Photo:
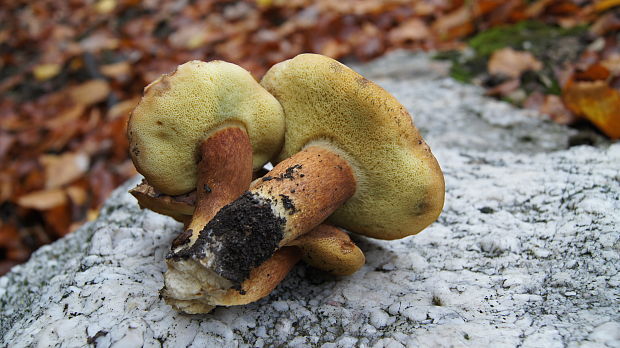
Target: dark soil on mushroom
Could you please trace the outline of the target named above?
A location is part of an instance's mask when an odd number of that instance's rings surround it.
[[[247,191],[238,199],[222,208],[200,233],[198,239],[192,246],[171,254],[167,257],[177,260],[191,258],[204,258],[206,249],[214,254],[214,265],[213,270],[221,276],[239,285],[249,277],[251,270],[258,266],[273,255],[283,237],[283,230],[286,220],[275,215],[271,207],[271,201],[256,196]]]

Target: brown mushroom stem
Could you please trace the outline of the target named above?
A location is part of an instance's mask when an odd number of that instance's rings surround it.
[[[169,257],[174,260],[199,260],[206,269],[226,280],[219,285],[229,283],[238,286],[250,276],[251,271],[271,257],[277,249],[316,227],[355,193],[356,183],[352,168],[345,159],[335,152],[320,146],[311,146],[278,164],[268,175],[258,180],[250,191],[246,192],[233,202],[223,207],[205,227],[195,242],[189,246],[175,250]]]
[[[182,271],[166,272],[166,287],[161,291],[166,302],[189,314],[207,313],[218,305],[225,306],[241,305],[254,302],[268,295],[286,276],[297,262],[302,258],[311,266],[321,269],[326,270],[335,275],[348,275],[353,273],[363,266],[365,259],[363,253],[350,239],[347,233],[336,227],[325,225],[321,225],[290,244],[295,246],[286,246],[279,249],[268,259],[250,272],[250,276],[238,287],[225,289],[221,288],[217,289],[213,287],[214,277],[195,262],[178,261],[177,265]]]
[[[328,272],[334,275],[341,276],[351,275],[361,268],[365,262],[365,257],[363,253],[350,238],[346,232],[339,228],[326,224],[322,224],[300,237],[287,244],[291,246],[298,246],[301,250],[302,260],[307,264],[311,266]]]
[[[302,258],[309,265],[335,275],[349,275],[356,271],[364,264],[365,258],[363,253],[353,242],[345,231],[337,227],[329,225],[323,223],[307,233],[288,243],[287,246],[295,246],[300,249]],[[170,216],[178,216],[178,221],[189,223],[194,210],[195,196],[196,191],[180,196],[169,196],[159,192],[144,180],[138,186],[130,191],[138,200],[139,204],[144,207],[150,206],[155,212]],[[252,274],[248,281],[253,278]]]
[[[198,238],[198,234],[213,217],[219,209],[235,199],[245,191],[252,179],[252,148],[247,134],[243,129],[235,127],[228,127],[217,131],[202,142],[199,146],[199,153],[196,189],[196,199],[194,212],[185,232],[178,236],[173,243],[173,249],[192,243]]]
[[[215,291],[209,288],[209,282],[202,282],[189,273],[166,273],[166,280],[167,286],[162,289],[162,295],[167,303],[187,313],[192,314],[208,313],[218,305],[225,306],[242,305],[254,302],[268,295],[286,276],[301,257],[299,249],[295,247],[285,247],[278,250],[273,256],[251,272],[250,277],[242,283],[240,288],[230,288],[226,290],[219,289]],[[182,284],[182,289],[176,289],[175,284]],[[201,274],[199,270],[196,274]]]

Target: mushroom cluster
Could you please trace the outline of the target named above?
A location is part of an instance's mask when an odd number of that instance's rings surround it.
[[[350,275],[364,265],[364,255],[342,228],[354,233],[378,239],[396,239],[416,234],[437,219],[443,207],[444,183],[441,169],[403,106],[385,90],[333,59],[315,54],[303,54],[272,67],[259,84],[248,72],[236,65],[219,61],[186,63],[147,86],[143,98],[132,114],[128,126],[131,156],[137,169],[146,179],[131,192],[142,206],[185,223],[185,229],[173,242],[168,257],[162,295],[169,304],[187,313],[207,313],[215,307],[247,304],[268,295],[300,259],[312,266],[336,275]],[[270,172],[260,171],[268,161],[276,164]]]

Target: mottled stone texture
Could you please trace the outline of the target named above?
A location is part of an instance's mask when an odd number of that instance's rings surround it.
[[[175,313],[157,294],[163,284],[164,256],[181,226],[170,219],[140,209],[126,191],[136,180],[119,189],[103,208],[99,219],[69,236],[36,252],[30,261],[0,279],[0,346],[124,347],[303,346],[345,347],[356,346],[396,347],[406,346],[587,347],[620,347],[620,144],[609,144],[593,133],[580,133],[545,121],[540,116],[482,97],[480,90],[439,76],[425,57],[398,53],[358,69],[394,94],[411,111],[444,170],[447,190],[445,210],[437,222],[419,235],[391,243],[355,237],[366,254],[367,264],[355,275],[338,279],[299,265],[268,299],[238,308],[219,308],[211,315],[191,316]],[[571,146],[585,142],[596,146]]]

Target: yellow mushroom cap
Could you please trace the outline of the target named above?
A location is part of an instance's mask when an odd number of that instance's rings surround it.
[[[242,127],[247,131],[253,148],[253,168],[258,169],[278,153],[283,142],[284,122],[282,108],[276,99],[259,85],[249,72],[234,64],[221,61],[202,62],[198,61],[191,61],[177,67],[173,73],[162,76],[145,88],[144,96],[131,115],[128,125],[128,134],[132,159],[136,167],[157,190],[170,195],[177,195],[189,192],[195,188],[196,182],[199,143],[218,129],[228,126]]]
[[[311,145],[322,146],[332,150],[345,157],[353,168],[358,182],[355,195],[351,198],[330,217],[330,221],[351,231],[371,237],[382,239],[396,239],[417,233],[437,219],[443,207],[444,195],[444,179],[439,165],[414,125],[411,117],[403,106],[389,93],[344,65],[330,58],[314,54],[304,54],[275,65],[267,73],[260,83],[282,104],[286,119],[285,143],[278,159],[284,159]]]

